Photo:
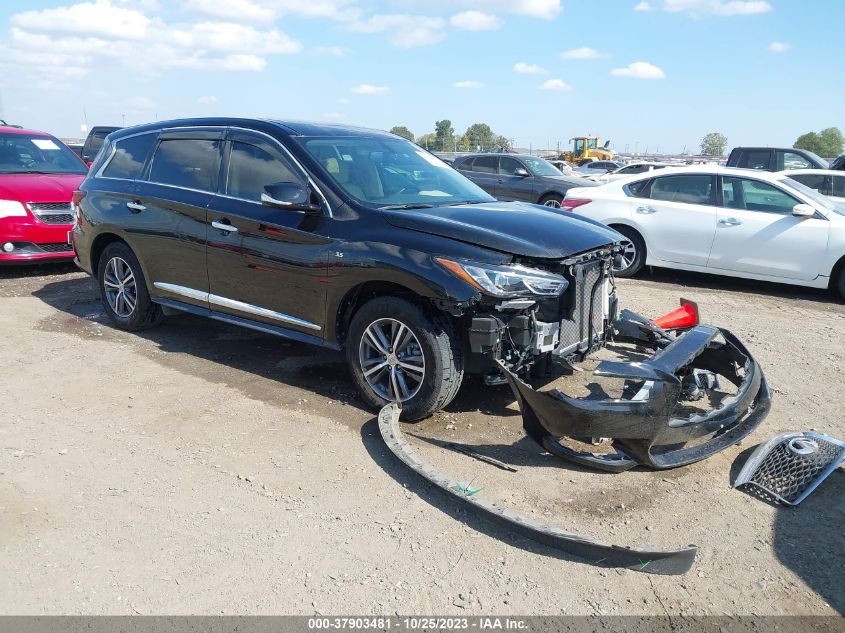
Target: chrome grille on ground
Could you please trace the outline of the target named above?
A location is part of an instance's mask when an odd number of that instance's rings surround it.
[[[48,224],[72,224],[74,219],[70,202],[55,202],[51,203],[27,203],[32,212],[39,220]]]
[[[38,248],[46,252],[69,252],[73,251],[73,246],[64,242],[60,242],[58,243],[47,243],[37,244]]]

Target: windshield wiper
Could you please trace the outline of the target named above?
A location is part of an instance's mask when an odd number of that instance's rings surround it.
[[[472,204],[481,204],[493,202],[489,200],[462,200],[460,201],[454,201],[446,203],[441,206],[467,205]]]
[[[408,203],[406,204],[401,204],[387,205],[379,207],[380,209],[389,210],[399,210],[416,209],[433,208],[434,205],[426,203]]]

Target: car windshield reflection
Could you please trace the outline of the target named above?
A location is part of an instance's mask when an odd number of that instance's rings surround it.
[[[319,162],[329,177],[354,199],[369,206],[394,209],[424,208],[449,205],[487,202],[495,200],[476,185],[438,158],[416,145],[401,139],[370,137],[322,137],[299,140],[311,156]]]

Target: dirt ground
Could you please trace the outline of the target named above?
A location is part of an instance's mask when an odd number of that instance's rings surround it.
[[[417,438],[412,441],[434,464],[522,513],[568,530],[615,543],[664,549],[698,544],[699,558],[687,576],[669,577],[592,566],[477,519],[399,464],[382,444],[373,415],[356,398],[341,355],[186,315],[140,335],[120,332],[107,324],[92,280],[70,266],[0,269],[0,403],[0,614],[481,614],[828,615],[845,612],[845,472],[838,470],[798,509],[777,508],[729,487],[731,478],[752,446],[781,431],[814,429],[844,438],[845,307],[827,292],[659,271],[619,283],[622,305],[654,317],[677,305],[679,295],[699,301],[704,321],[726,326],[746,342],[764,368],[775,394],[771,415],[747,441],[701,463],[672,471],[599,474],[550,458],[522,434],[520,417],[507,387],[491,389],[469,380],[448,410],[405,430],[418,436],[476,444],[519,470],[506,472]]]

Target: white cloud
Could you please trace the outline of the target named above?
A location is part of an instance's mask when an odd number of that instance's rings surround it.
[[[775,53],[782,53],[786,52],[792,48],[790,44],[778,41],[774,41],[769,45],[768,50]]]
[[[207,96],[201,96],[197,99],[197,103],[201,105],[212,105],[217,103],[219,99],[215,96],[209,95]]]
[[[268,23],[286,15],[292,15],[308,18],[324,18],[343,21],[359,19],[362,11],[354,6],[357,0],[227,0],[223,2],[219,0],[184,0],[183,8],[192,13],[229,21],[257,23]]]
[[[466,81],[459,81],[452,84],[453,88],[466,89],[475,89],[483,87],[482,83],[475,81],[468,80]]]
[[[39,11],[33,10],[12,15],[9,21],[12,26],[26,31],[112,37],[124,40],[137,40],[146,39],[148,28],[155,22],[139,11],[115,6],[108,0],[96,0],[96,2],[84,2],[65,7],[57,7]]]
[[[654,10],[654,7],[647,1],[643,0],[633,7],[634,12],[649,12]]]
[[[359,84],[351,89],[352,93],[364,95],[384,95],[390,92],[390,88],[385,86],[378,86],[370,84]]]
[[[534,64],[529,64],[525,62],[517,62],[513,68],[513,72],[524,74],[548,74],[548,71],[546,69]]]
[[[275,21],[278,13],[265,4],[251,0],[227,0],[223,2],[216,0],[185,0],[183,7],[188,11],[215,18],[233,21],[262,23]]]
[[[341,104],[349,104],[351,100],[345,97],[342,97],[338,99],[338,103]]]
[[[398,14],[378,14],[367,19],[353,22],[348,25],[349,30],[362,33],[390,33],[388,39],[394,46],[408,48],[429,45],[439,42],[446,37],[444,30],[446,24],[444,19],[437,17],[430,17],[418,15]]]
[[[571,87],[567,83],[560,79],[549,79],[539,86],[539,90],[552,91],[557,91],[561,92],[566,91],[570,91]]]
[[[566,51],[560,54],[560,58],[564,60],[591,60],[607,58],[609,56],[605,53],[601,52],[589,47],[581,47]]]
[[[502,27],[503,21],[495,15],[473,10],[469,10],[451,16],[450,21],[451,25],[457,29],[469,31],[485,31],[496,30]]]
[[[748,15],[764,13],[771,11],[773,7],[767,1],[763,0],[663,0],[663,10],[669,12],[687,12],[694,16],[715,15],[721,16]]]
[[[544,19],[553,19],[557,17],[562,10],[561,0],[464,0],[464,4],[473,4],[481,6],[490,10],[498,10],[521,15]]]
[[[352,52],[349,48],[338,46],[321,46],[313,49],[313,53],[317,55],[340,57],[342,57]]]
[[[277,29],[263,30],[243,24],[213,21],[172,25],[157,17],[150,17],[138,10],[117,6],[122,0],[98,0],[38,11],[28,11],[11,16],[9,38],[0,56],[7,66],[25,68],[40,75],[41,79],[85,76],[97,64],[110,64],[129,68],[142,75],[152,75],[172,68],[246,71],[261,71],[267,66],[267,56],[296,53],[302,49],[302,45]]]
[[[619,77],[625,77],[648,80],[653,80],[666,78],[663,70],[656,66],[646,62],[639,61],[630,64],[629,66],[622,68],[617,68],[610,71],[611,75]]]

